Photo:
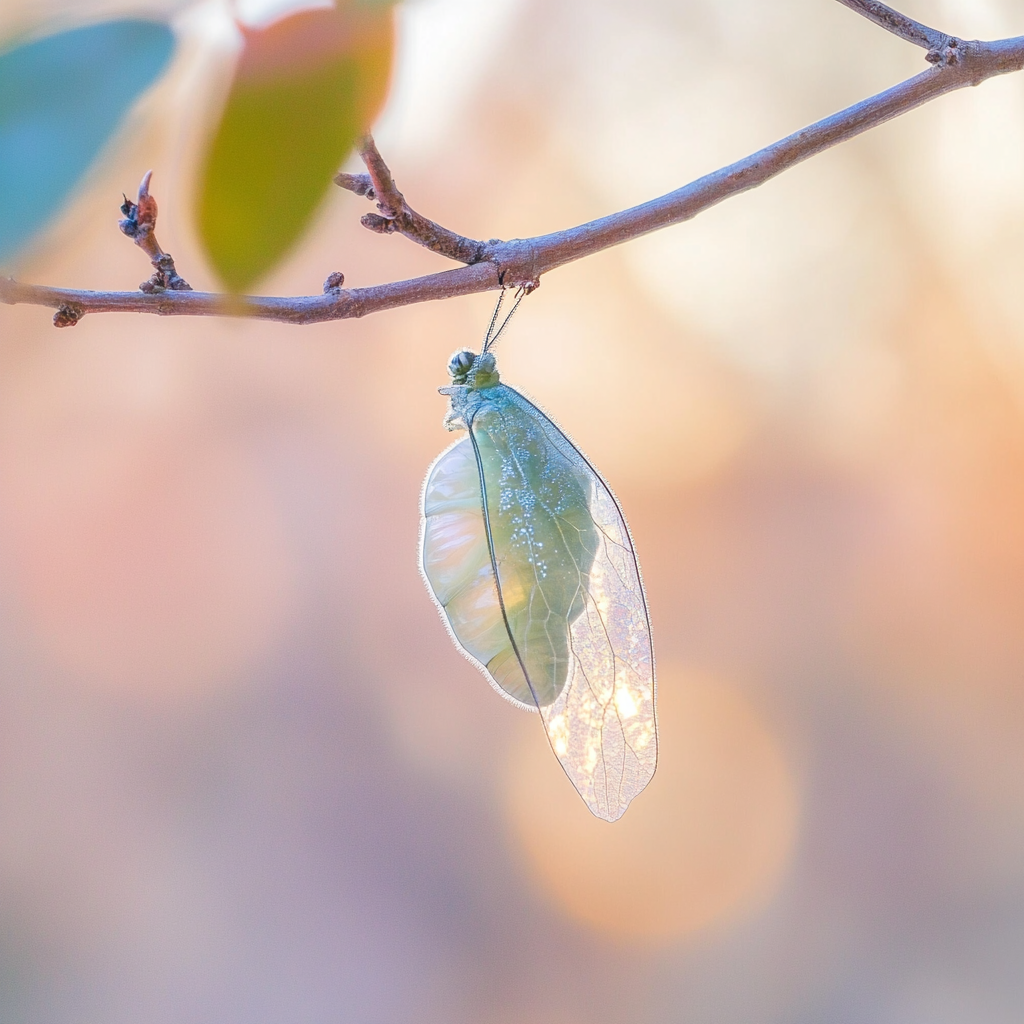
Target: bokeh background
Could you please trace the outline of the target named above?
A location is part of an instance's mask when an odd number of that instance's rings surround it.
[[[940,100],[677,227],[553,272],[524,304],[499,352],[503,376],[549,408],[614,485],[629,518],[647,581],[658,658],[662,759],[655,781],[615,826],[592,819],[550,755],[537,719],[506,706],[452,647],[417,572],[418,493],[427,465],[450,440],[441,427],[447,355],[480,339],[494,296],[478,296],[306,328],[204,319],[98,315],[58,332],[43,308],[0,307],[0,1017],[4,1024],[343,1022],[441,1024],[1013,1024],[1024,1006],[1024,423],[1024,76],[1010,76]],[[476,238],[525,236],[571,225],[662,193],[922,69],[922,53],[827,0],[410,0],[396,9],[398,47],[391,92],[374,134],[415,208]],[[116,231],[120,195],[153,167],[161,241],[196,288],[217,286],[197,240],[191,190],[211,99],[231,76],[230,12],[224,0],[192,4],[4,0],[0,31],[139,12],[172,15],[181,42],[170,73],[144,98],[63,213],[13,267],[21,280],[82,288],[132,288],[149,273],[144,256]],[[358,286],[442,269],[445,262],[405,240],[360,229],[366,201],[337,190],[293,255],[260,288],[269,294],[314,293],[334,269]],[[906,12],[968,38],[1024,34],[1024,12],[1014,0],[905,0]]]

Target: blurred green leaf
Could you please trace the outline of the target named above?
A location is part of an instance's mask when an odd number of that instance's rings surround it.
[[[331,185],[332,177],[379,110],[385,96],[393,48],[392,14],[386,9],[372,10],[357,2],[334,9],[303,12],[260,31],[249,30],[223,116],[208,149],[198,200],[199,232],[212,263],[228,288],[241,291],[271,270],[296,243]]]
[[[0,262],[17,253],[41,226],[52,218],[139,95],[161,74],[174,50],[174,35],[166,25],[150,21],[118,20],[71,30],[24,44],[0,54]]]

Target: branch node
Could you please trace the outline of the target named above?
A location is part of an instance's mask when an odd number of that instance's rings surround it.
[[[79,306],[71,304],[62,304],[58,308],[53,317],[53,325],[58,328],[73,327],[81,320],[84,315],[84,309]]]
[[[954,66],[961,63],[967,55],[965,51],[969,50],[970,44],[967,44],[955,37],[944,36],[941,44],[929,50],[925,58],[931,65]]]
[[[151,294],[168,290],[181,291],[188,291],[192,290],[191,286],[177,273],[172,256],[166,253],[161,253],[159,257],[151,261],[154,268],[154,273],[149,280],[140,284],[140,290],[147,294]]]
[[[340,291],[343,286],[345,278],[343,273],[339,272],[333,272],[328,276],[323,285],[323,293],[328,294]]]
[[[506,288],[522,288],[527,295],[540,286],[540,274],[538,268],[538,256],[536,248],[531,240],[513,239],[501,244],[501,256],[498,261],[499,283]]]

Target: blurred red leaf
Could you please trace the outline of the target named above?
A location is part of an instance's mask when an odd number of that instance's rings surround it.
[[[201,239],[219,276],[234,290],[243,290],[276,266],[298,240],[330,187],[332,176],[378,113],[386,96],[394,45],[391,9],[342,0],[334,8],[301,12],[260,29],[242,28],[245,40],[221,122],[212,137],[201,176],[197,212]]]

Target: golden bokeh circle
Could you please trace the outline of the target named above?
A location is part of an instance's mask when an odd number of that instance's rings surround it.
[[[514,838],[534,879],[553,902],[578,921],[608,935],[629,941],[668,942],[737,917],[764,903],[775,890],[793,849],[798,821],[798,789],[780,742],[755,708],[737,689],[707,675],[663,669],[659,675],[659,767],[653,780],[618,822],[610,824],[592,816],[560,769],[535,719],[514,748],[507,775],[507,808]]]

